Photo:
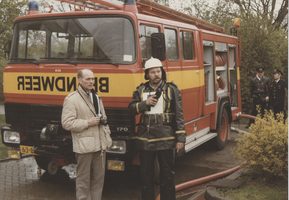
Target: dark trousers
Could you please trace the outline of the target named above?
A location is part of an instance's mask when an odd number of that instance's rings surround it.
[[[174,169],[174,149],[167,149],[169,150],[148,151],[144,150],[140,150],[141,177],[141,184],[142,200],[155,200],[155,194],[154,185],[155,181],[154,176],[154,172],[156,157],[157,157],[159,163],[160,171],[160,200],[176,200],[175,192]]]
[[[276,114],[281,113],[281,111],[284,115],[284,119],[286,119],[286,115],[284,107],[284,102],[282,102],[278,104],[272,106],[273,108],[274,114],[276,119]]]
[[[257,109],[258,104],[261,110],[261,116],[263,117],[265,111],[263,110],[267,109],[267,102],[265,101],[263,101],[259,98],[255,98],[257,99],[253,99],[253,108],[251,114],[251,115],[256,116],[257,116],[258,112]],[[254,123],[255,120],[251,119],[250,118],[249,125],[249,126],[253,123]]]

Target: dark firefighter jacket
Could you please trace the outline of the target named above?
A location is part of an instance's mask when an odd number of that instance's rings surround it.
[[[255,75],[255,77],[251,79],[250,86],[250,96],[255,100],[260,100],[264,102],[266,97],[269,96],[268,90],[269,88],[269,78],[265,76],[261,76],[263,77],[259,80]]]
[[[282,107],[284,107],[285,93],[285,89],[287,89],[287,82],[285,80],[281,80],[281,79],[277,82],[275,82],[275,80],[270,83],[269,92],[270,97],[269,95],[270,104],[273,106],[280,105]]]
[[[141,84],[133,94],[133,98],[129,104],[128,109],[131,115],[136,115],[142,113],[138,127],[136,142],[137,147],[144,150],[152,150],[150,151],[159,150],[172,149],[176,147],[176,142],[184,142],[185,144],[186,138],[184,120],[183,116],[182,99],[181,94],[177,86],[172,83],[165,83],[162,88],[163,92],[163,113],[153,114],[145,114],[145,112],[148,108],[146,105],[146,100],[143,99],[143,94],[148,93],[155,92],[149,85],[149,81]]]

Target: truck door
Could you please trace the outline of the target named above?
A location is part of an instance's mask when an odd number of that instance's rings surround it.
[[[181,58],[182,69],[183,79],[183,91],[182,95],[183,99],[183,109],[185,121],[188,121],[197,118],[201,114],[199,109],[201,100],[200,89],[202,84],[200,80],[201,72],[199,63],[196,55],[195,46],[195,32],[191,30],[180,30],[179,35],[180,40]]]

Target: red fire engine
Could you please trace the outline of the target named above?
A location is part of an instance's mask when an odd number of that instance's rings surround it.
[[[224,34],[224,29],[216,25],[147,0],[125,0],[123,7],[100,0],[58,0],[76,6],[75,12],[51,13],[52,9],[45,14],[39,13],[38,4],[34,1],[30,2],[28,15],[16,18],[14,26],[13,37],[7,48],[9,55],[8,64],[3,73],[6,123],[11,125],[2,128],[2,140],[5,145],[13,148],[9,152],[9,157],[20,158],[22,154],[33,154],[39,166],[54,175],[58,168],[75,162],[70,132],[64,130],[61,126],[61,118],[62,106],[65,96],[74,91],[78,84],[76,76],[78,70],[87,68],[93,70],[95,75],[95,89],[103,100],[112,134],[113,144],[111,148],[107,150],[107,169],[122,171],[129,168],[132,164],[137,163],[137,151],[134,144],[139,116],[131,117],[127,111],[127,107],[132,97],[132,93],[139,84],[144,81],[144,61],[152,57],[159,58],[162,62],[167,75],[168,81],[174,82],[180,89],[182,94],[184,115],[187,137],[187,141],[183,152],[187,152],[210,140],[217,149],[223,149],[230,136],[230,124],[241,110],[240,81],[239,67],[240,63],[240,47],[241,41],[236,36]]]

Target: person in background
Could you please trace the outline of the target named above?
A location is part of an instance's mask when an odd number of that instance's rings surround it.
[[[257,68],[256,69],[256,76],[250,80],[250,95],[252,99],[253,97],[253,108],[251,114],[251,115],[256,116],[258,113],[257,108],[258,104],[260,106],[262,117],[264,114],[264,110],[268,108],[269,94],[268,90],[270,81],[268,77],[264,76],[264,68],[261,67]],[[251,119],[250,118],[249,123],[246,127],[246,128],[250,127],[250,126],[254,121],[255,120]]]
[[[155,58],[151,58],[145,62],[145,78],[147,82],[140,85],[133,94],[133,98],[129,104],[128,109],[130,114],[133,115],[142,114],[140,120],[137,132],[136,143],[137,148],[139,148],[141,171],[142,200],[154,200],[155,196],[154,185],[155,181],[154,172],[156,157],[158,160],[160,171],[160,196],[161,200],[175,200],[174,164],[175,148],[178,153],[183,148],[186,140],[186,135],[183,114],[182,99],[180,91],[175,84],[166,81],[166,74],[162,66],[161,61]]]
[[[273,109],[275,117],[277,113],[281,113],[281,111],[284,115],[284,119],[286,118],[285,114],[286,115],[284,107],[285,97],[286,91],[288,88],[288,86],[285,80],[282,80],[281,77],[283,74],[280,70],[276,69],[275,69],[273,73],[274,79],[271,83],[270,82],[269,89],[270,105]]]
[[[79,83],[78,89],[67,96],[64,101],[62,115],[62,124],[63,128],[71,132],[73,144],[73,150],[75,153],[77,163],[76,176],[76,200],[101,200],[105,173],[105,150],[107,147],[103,127],[106,116],[102,102],[100,98],[93,89],[95,78],[93,72],[87,68],[83,70],[79,70],[77,75]],[[102,113],[100,117],[98,113]]]

